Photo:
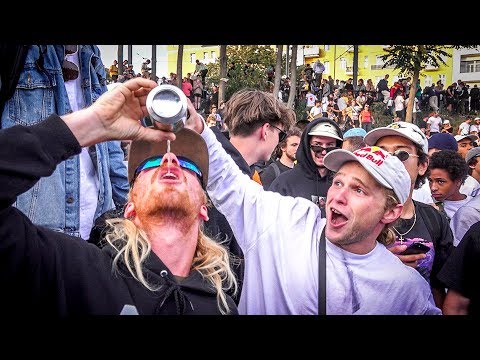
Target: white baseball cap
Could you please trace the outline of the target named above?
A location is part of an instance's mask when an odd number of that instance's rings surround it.
[[[380,127],[372,130],[368,132],[364,139],[364,140],[367,145],[375,145],[378,140],[383,137],[388,136],[401,136],[407,139],[420,146],[425,154],[429,153],[428,152],[428,140],[423,132],[414,124],[406,122],[399,121],[391,124],[385,127]]]
[[[319,122],[317,125],[313,126],[313,128],[308,132],[308,136],[309,135],[323,136],[333,138],[338,140],[343,141],[343,139],[338,132],[334,125],[333,125],[328,122]]]
[[[347,162],[352,161],[356,161],[379,183],[383,186],[394,191],[398,198],[401,204],[404,204],[410,194],[411,184],[411,179],[404,165],[397,157],[390,154],[377,146],[367,146],[352,152],[342,149],[336,149],[326,154],[324,158],[324,166],[329,169],[336,172]]]
[[[458,142],[466,138],[469,138],[472,142],[477,140],[478,138],[478,136],[474,135],[455,135],[454,137],[457,142]]]

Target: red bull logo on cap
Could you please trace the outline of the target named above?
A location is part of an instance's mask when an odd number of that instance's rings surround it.
[[[378,166],[380,166],[385,160],[388,155],[385,151],[380,148],[376,146],[371,146],[373,147],[364,147],[360,149],[353,152],[353,154],[357,156],[358,157],[364,158],[370,161],[374,164]]]

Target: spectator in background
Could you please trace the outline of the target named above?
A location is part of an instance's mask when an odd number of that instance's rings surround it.
[[[118,61],[116,60],[114,60],[112,65],[110,66],[109,70],[109,74],[113,82],[116,83],[118,79],[119,74],[118,69]]]
[[[287,196],[302,197],[311,201],[319,206],[321,198],[326,198],[328,190],[332,183],[333,173],[325,167],[323,160],[327,153],[335,149],[341,148],[343,140],[342,132],[338,124],[331,120],[326,118],[320,118],[312,120],[302,133],[301,141],[296,154],[297,164],[291,171],[287,171],[281,174],[274,180],[269,188],[270,191],[274,191]],[[322,217],[325,217],[325,209],[324,206],[321,210]]]
[[[453,134],[453,126],[452,128],[450,121],[448,119],[444,119],[446,120],[443,120],[443,124],[442,128],[441,133],[446,133]]]
[[[194,75],[202,77],[201,78],[201,81],[204,88],[205,86],[205,79],[208,72],[208,69],[205,64],[196,59],[196,62]]]
[[[285,139],[277,145],[276,152],[276,161],[267,166],[261,173],[260,176],[264,189],[268,190],[272,182],[282,173],[293,168],[296,161],[296,153],[300,143],[301,131],[298,127],[294,127],[287,131],[287,135]]]
[[[343,138],[342,149],[344,149],[352,152],[366,146],[364,139],[366,132],[363,128],[353,128],[343,133]]]
[[[212,92],[210,102],[211,106],[214,106],[218,108],[219,104],[218,105],[219,95],[219,89],[217,85],[213,85],[212,90]]]
[[[192,92],[193,88],[190,82],[187,77],[184,77],[182,81],[182,91],[185,95],[185,96],[191,100],[193,100],[193,94]]]
[[[43,178],[27,191],[19,195],[16,200],[16,207],[26,214],[34,223],[61,232],[88,240],[95,220],[109,210],[122,208],[126,203],[129,186],[123,152],[120,141],[110,141],[83,147],[79,154],[69,157],[56,167],[51,175]],[[6,103],[1,118],[1,128],[8,128],[19,124],[28,125],[38,124],[55,112],[61,116],[77,111],[89,106],[107,91],[105,68],[100,57],[100,51],[96,45],[31,45],[29,49],[20,76],[15,93]],[[88,79],[89,86],[83,86]],[[44,84],[39,86],[31,84]]]
[[[141,74],[143,78],[150,79],[150,73],[151,67],[149,66],[150,64],[150,59],[147,59],[142,63],[141,68]]]
[[[360,113],[359,118],[360,127],[366,131],[364,132],[369,132],[372,128],[374,121],[373,115],[371,111],[370,105],[366,104],[365,104],[363,109]]]

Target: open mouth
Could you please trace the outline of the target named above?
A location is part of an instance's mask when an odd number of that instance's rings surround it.
[[[343,226],[348,222],[348,218],[342,213],[341,212],[334,208],[330,208],[330,223],[334,228],[338,228]]]

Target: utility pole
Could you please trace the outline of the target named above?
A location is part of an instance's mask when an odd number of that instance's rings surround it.
[[[132,45],[128,45],[127,48],[128,58],[128,62],[129,64],[133,64],[133,58],[132,51],[133,53],[132,49],[133,47]]]
[[[123,45],[118,45],[117,48],[117,59],[118,63],[119,75],[122,75],[125,69],[123,67]]]
[[[287,45],[286,48],[286,77],[289,77],[289,51],[290,45]]]

